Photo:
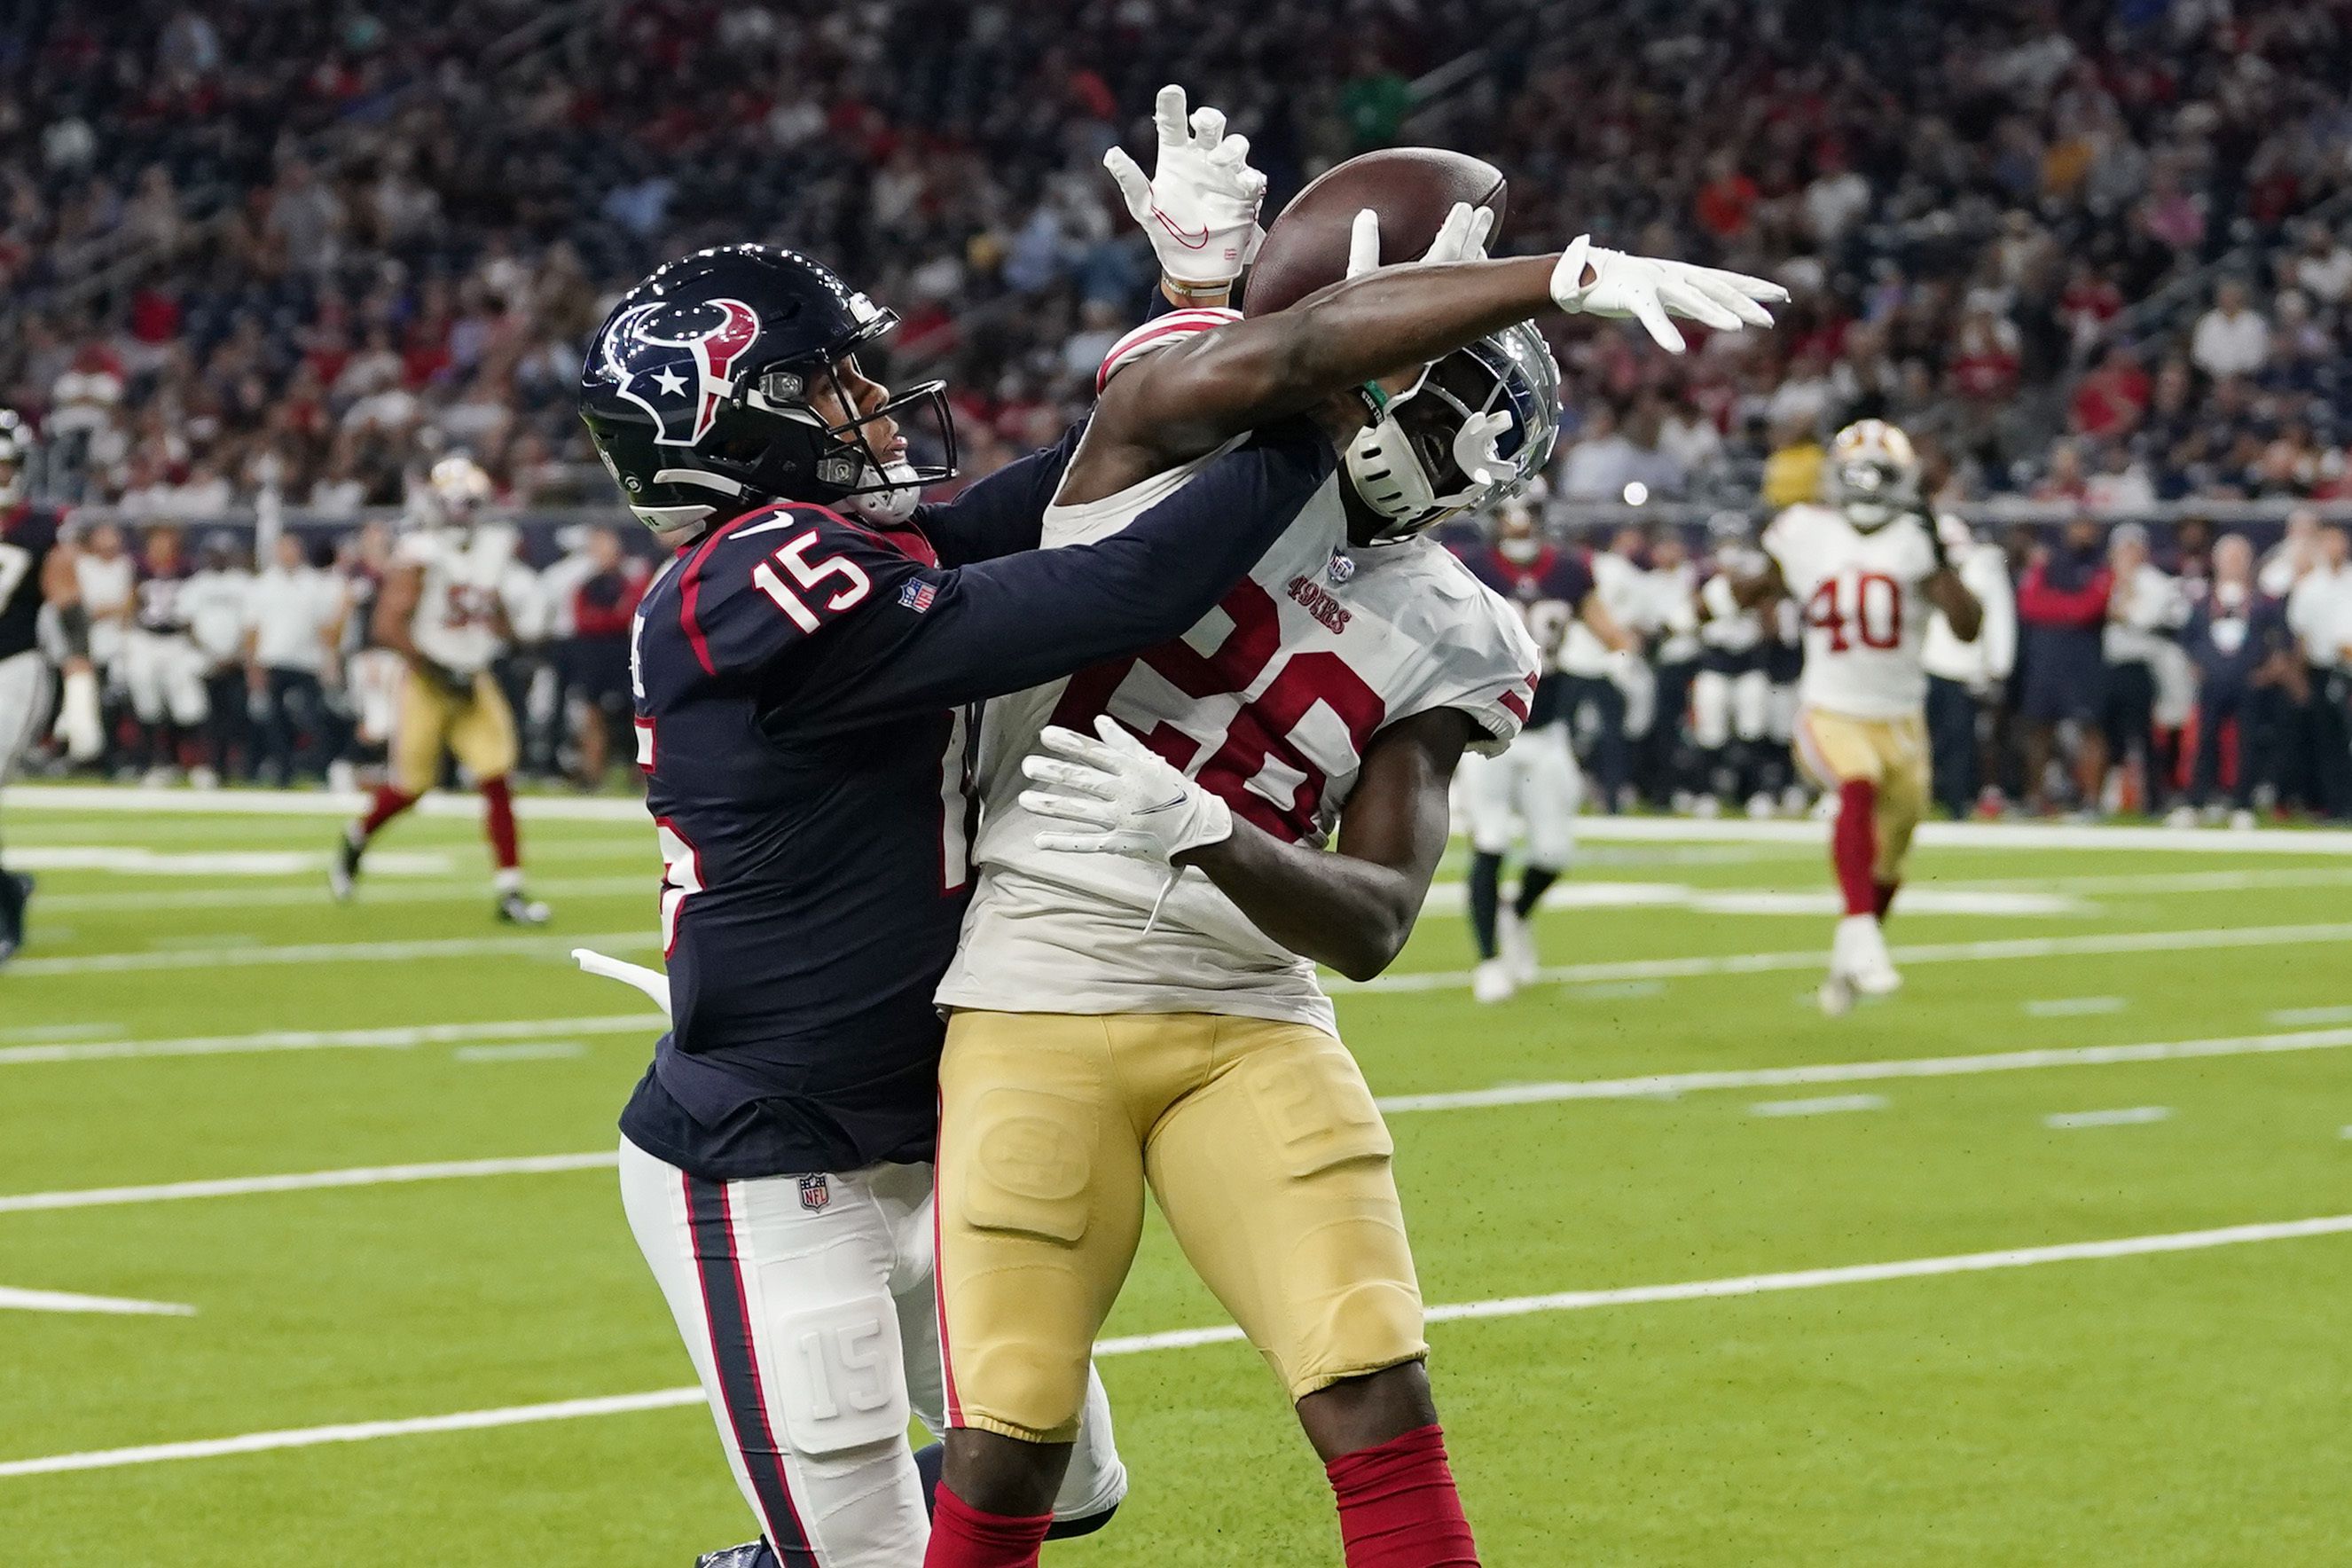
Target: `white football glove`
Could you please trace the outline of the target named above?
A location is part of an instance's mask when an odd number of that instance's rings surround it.
[[[1779,284],[1748,275],[1591,247],[1588,236],[1580,236],[1563,253],[1550,278],[1550,295],[1563,311],[1639,321],[1659,345],[1671,353],[1683,353],[1686,342],[1669,318],[1677,315],[1721,331],[1738,331],[1744,326],[1769,327],[1773,319],[1760,302],[1787,302],[1790,292]],[[1596,276],[1589,285],[1581,281],[1588,266]]]
[[[1264,232],[1257,221],[1267,176],[1248,164],[1248,139],[1225,133],[1225,115],[1206,105],[1187,116],[1185,90],[1171,84],[1160,90],[1154,108],[1159,143],[1153,174],[1149,178],[1125,150],[1115,146],[1105,153],[1105,165],[1118,186],[1129,212],[1150,238],[1164,277],[1206,293],[1229,286],[1255,255]]]
[[[1065,727],[1050,726],[1041,735],[1042,752],[1024,758],[1024,773],[1039,787],[1023,792],[1018,800],[1023,808],[1055,824],[1038,828],[1034,841],[1043,849],[1122,855],[1169,868],[1179,853],[1229,839],[1234,829],[1230,806],[1166,763],[1106,714],[1096,721],[1098,741]]]
[[[67,670],[63,677],[59,712],[52,733],[63,741],[68,760],[85,763],[99,757],[104,748],[104,730],[98,679],[94,670],[86,666]]]
[[[672,1016],[670,988],[666,974],[652,969],[618,960],[589,949],[572,949],[572,955],[582,970],[590,973],[620,981],[635,988],[656,1003],[667,1019]]]
[[[1414,266],[1426,267],[1447,261],[1483,261],[1486,259],[1486,236],[1495,231],[1495,208],[1473,206],[1467,202],[1454,202],[1454,208],[1437,226],[1437,235]],[[1367,206],[1356,214],[1356,221],[1348,227],[1348,277],[1360,278],[1381,265],[1381,215]]]

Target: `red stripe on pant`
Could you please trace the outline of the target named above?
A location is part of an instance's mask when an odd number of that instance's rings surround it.
[[[821,1568],[821,1563],[793,1500],[783,1457],[769,1422],[740,1263],[733,1237],[731,1204],[726,1184],[681,1174],[712,1352],[729,1424],[758,1500],[768,1542],[784,1568]]]

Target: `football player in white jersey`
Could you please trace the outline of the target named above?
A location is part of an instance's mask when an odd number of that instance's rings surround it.
[[[408,663],[392,745],[391,778],[377,787],[369,812],[347,826],[330,867],[330,888],[339,901],[352,898],[363,853],[375,834],[436,785],[446,755],[463,764],[484,800],[485,831],[496,861],[494,911],[502,921],[534,926],[549,920],[548,907],[526,897],[509,777],[519,757],[514,711],[489,670],[492,661],[513,637],[501,592],[520,545],[514,528],[482,517],[493,492],[489,478],[471,458],[461,454],[441,458],[429,472],[427,524],[401,540],[373,613],[373,637]]]
[[[1918,459],[1906,433],[1883,420],[1864,419],[1840,431],[1832,440],[1824,478],[1828,504],[1799,503],[1769,523],[1760,542],[1770,562],[1762,574],[1736,584],[1719,578],[1707,590],[1707,608],[1721,613],[1784,595],[1801,608],[1805,641],[1794,749],[1801,768],[1837,800],[1832,861],[1844,903],[1820,1003],[1832,1016],[1844,1012],[1856,994],[1886,995],[1901,984],[1881,931],[1901,882],[1911,837],[1931,795],[1924,711],[1927,681],[1920,653],[1932,610],[1941,611],[1960,640],[1973,640],[1982,621],[1981,606],[1954,569],[1949,552],[1968,539],[1958,520],[1933,518],[1921,508]]]
[[[1447,779],[1465,748],[1501,749],[1527,718],[1538,659],[1519,618],[1421,530],[1526,480],[1549,454],[1557,416],[1557,367],[1527,321],[1551,309],[1634,315],[1675,347],[1670,307],[1726,330],[1765,321],[1775,285],[1588,249],[1548,257],[1370,273],[1262,320],[1197,309],[1130,333],[1105,361],[1103,397],[1044,522],[1047,545],[1101,539],[1187,484],[1255,418],[1277,374],[1329,389],[1300,403],[1345,443],[1343,466],[1220,608],[1177,642],[992,704],[982,731],[980,884],[940,1000],[949,1007],[937,1200],[940,1289],[950,1429],[927,1568],[1029,1568],[1085,1395],[1089,1348],[1134,1257],[1147,1182],[1193,1263],[1276,1371],[1333,1482],[1349,1564],[1475,1564],[1423,1367],[1422,1309],[1389,1163],[1391,1142],[1314,973],[1317,961],[1360,978],[1379,973],[1403,945],[1447,837]],[[1485,221],[1457,206],[1429,260],[1479,256]],[[1359,216],[1355,261],[1377,262],[1377,219]]]

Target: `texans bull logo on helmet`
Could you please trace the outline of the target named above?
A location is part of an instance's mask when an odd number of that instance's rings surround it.
[[[656,445],[692,446],[709,433],[725,397],[732,392],[730,371],[761,334],[761,318],[748,304],[730,297],[705,300],[653,300],[622,312],[608,328],[600,349],[620,395],[646,410],[657,425]]]

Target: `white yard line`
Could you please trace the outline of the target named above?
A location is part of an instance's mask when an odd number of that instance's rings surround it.
[[[291,887],[256,887],[35,895],[36,913],[170,910],[278,907],[328,907],[329,900],[322,882]],[[488,874],[471,879],[363,885],[358,899],[362,906],[444,902],[488,902],[492,896]],[[641,875],[550,879],[531,883],[532,895],[551,898],[637,894],[651,903],[658,888],[656,867]]]
[[[2045,1126],[2054,1130],[2065,1130],[2111,1126],[2148,1124],[2168,1120],[2172,1114],[2171,1108],[2163,1106],[2135,1107],[2049,1114],[2042,1119]]]
[[[336,943],[329,942],[256,947],[218,947],[21,958],[9,964],[10,978],[35,976],[224,967],[404,962],[424,958],[463,958],[542,953],[564,956],[573,945],[636,951],[661,944],[660,933],[648,927],[626,931],[575,935],[551,933],[481,936]]]
[[[604,1034],[646,1034],[659,1030],[666,1020],[655,1013],[552,1019],[422,1026],[327,1031],[278,1031],[244,1035],[98,1041],[59,1040],[0,1048],[0,1066],[156,1057],[207,1056],[329,1049],[407,1049],[424,1046]],[[57,1034],[75,1033],[69,1026],[60,1026]]]
[[[176,1303],[0,1287],[0,1310],[79,1314],[185,1316],[194,1314],[194,1307]]]
[[[2352,833],[2290,830],[2225,831],[2218,829],[2010,822],[1931,822],[1918,829],[1919,843],[1975,848],[2170,850],[2202,853],[2352,856]],[[11,788],[11,812],[68,812],[265,816],[349,816],[364,808],[367,798],[356,792],[157,789],[101,785],[26,784]],[[1826,844],[1828,826],[1812,820],[1693,819],[1589,815],[1578,818],[1578,836],[1591,841],[1681,844]],[[541,820],[646,823],[643,803],[623,798],[525,795],[516,801],[520,816]],[[416,807],[421,815],[470,819],[479,812],[478,799],[469,792],[434,792]]]
[[[363,1186],[518,1174],[538,1174],[614,1167],[617,1152],[606,1151],[538,1156],[473,1160],[352,1168],[143,1185],[68,1190],[0,1195],[0,1214],[104,1206],[320,1189]]]
[[[1731,1070],[1708,1070],[1616,1079],[1514,1084],[1483,1089],[1386,1097],[1378,1103],[1389,1114],[1579,1100],[1611,1100],[1661,1098],[1698,1091],[1968,1076],[1989,1073],[2309,1051],[2352,1047],[2352,1027],[2288,1033],[2080,1047],[2050,1048],[1953,1057],[1884,1059]]]
[[[1803,1117],[1882,1110],[1889,1103],[1885,1096],[1874,1094],[1853,1094],[1756,1102],[1748,1108],[1751,1115],[1770,1118]]]
[[[2031,999],[2023,1004],[2023,1011],[2030,1016],[2045,1018],[2083,1016],[2107,1014],[2122,1011],[2128,1005],[2126,997],[2115,995]]]
[[[2352,921],[2313,924],[2105,933],[1908,945],[1892,949],[1892,957],[1904,965],[2288,945],[2352,941]],[[1825,947],[1802,951],[1619,961],[1549,967],[1538,972],[1538,984],[1575,984],[1595,981],[1671,979],[1818,969],[1826,965]],[[1325,975],[1322,982],[1331,993],[1407,993],[1468,988],[1472,974],[1467,970],[1391,973],[1360,983]]]
[[[574,1058],[586,1055],[587,1047],[579,1041],[552,1041],[545,1043],[491,1046],[460,1046],[452,1052],[454,1060],[469,1063]]]
[[[1650,1099],[1717,1089],[1962,1076],[2007,1071],[2284,1053],[2352,1047],[2352,1028],[2289,1034],[1999,1053],[1969,1057],[1895,1059],[1501,1086],[1479,1090],[1388,1097],[1377,1102],[1385,1113],[1397,1114],[1568,1101]],[[590,1151],[573,1153],[352,1168],[131,1186],[0,1194],[0,1214],[525,1173],[545,1173],[611,1167],[616,1157],[611,1151]],[[1770,1102],[1753,1108],[1763,1115],[1874,1109],[1884,1099],[1864,1094]],[[377,1031],[410,1045],[482,1037],[498,1026],[446,1026],[428,1030]],[[574,1019],[544,1026],[575,1032],[601,1021]],[[602,1021],[637,1028],[654,1020],[619,1019]],[[152,1043],[208,1046],[212,1041]],[[63,1045],[61,1051],[97,1048]]]
[[[2292,1221],[2250,1224],[2211,1229],[1616,1289],[1559,1292],[1433,1306],[1425,1312],[1430,1322],[1463,1321],[1624,1306],[1735,1298],[1849,1285],[2011,1269],[2054,1263],[2099,1260],[2352,1233],[2352,1214]],[[410,1418],[254,1433],[227,1437],[37,1457],[0,1463],[0,1478],[32,1476],[504,1426],[698,1405],[704,1400],[699,1387],[677,1388]],[[1227,1325],[1105,1340],[1096,1345],[1097,1356],[1110,1357],[1234,1342],[1243,1338],[1239,1329]]]
[[[2330,1005],[2273,1010],[2266,1015],[2266,1021],[2279,1025],[2298,1026],[2352,1023],[2352,1005]]]
[[[257,947],[223,947],[22,958],[10,964],[11,977],[238,966],[402,962],[421,958],[462,958],[567,951],[573,946],[640,950],[658,944],[658,933],[649,927],[614,933],[486,936]],[[2336,923],[2107,933],[1911,945],[1894,949],[1896,961],[1910,964],[2302,944],[2352,940],[2352,923]],[[1818,968],[1825,960],[1821,949],[1791,952],[1685,957],[1566,965],[1541,970],[1538,983],[1557,984],[1682,978]],[[1326,975],[1325,985],[1335,994],[1410,992],[1466,988],[1472,980],[1468,970],[1394,973],[1358,984]]]

